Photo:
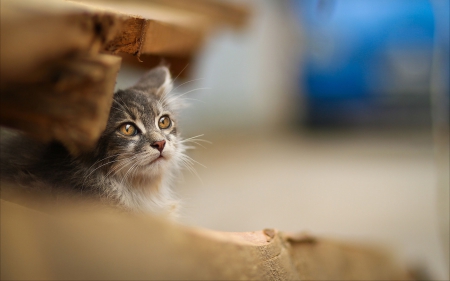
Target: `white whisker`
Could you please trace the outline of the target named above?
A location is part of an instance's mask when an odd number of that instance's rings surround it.
[[[184,167],[185,168],[197,177],[202,183],[203,185],[203,182],[201,178],[193,166],[193,164],[191,160],[183,157],[187,157],[187,156],[183,154],[181,155],[180,156],[180,160]]]
[[[189,140],[188,143],[192,143],[197,145],[205,149],[206,149],[206,147],[200,143],[195,140]],[[195,145],[194,147],[192,146],[188,146],[187,148],[191,149],[195,149]]]
[[[138,166],[139,162],[137,162],[133,164],[128,170],[125,174],[122,179],[121,184],[121,186],[126,179],[128,174],[133,168]]]
[[[119,101],[114,98],[113,101],[114,102],[116,102],[123,110],[123,112],[126,112],[127,111],[124,105],[119,102]],[[123,103],[123,100],[122,101]]]
[[[172,81],[172,83],[174,83],[185,69],[189,66],[189,63],[186,64],[186,65],[180,72]]]
[[[89,170],[95,165],[98,163],[103,161],[109,158],[120,155],[121,154],[114,154],[116,155],[112,155],[101,159],[96,161],[95,163],[91,165],[88,169]]]
[[[116,160],[110,161],[101,165],[93,170],[86,176],[85,177],[84,181],[83,182],[83,186],[84,184],[84,183],[87,179],[90,176],[97,170],[102,167],[109,164],[119,161],[117,158]],[[106,159],[105,157],[104,159],[100,161],[100,162]],[[108,158],[113,157],[113,156],[109,156],[111,157],[106,157]],[[93,166],[92,164],[91,168]],[[113,155],[115,156],[117,155]],[[94,164],[95,166],[95,163]]]
[[[188,156],[184,154],[181,156],[185,158],[185,160],[191,161],[205,168],[207,168],[207,167],[199,162]]]
[[[206,87],[202,87],[200,88],[196,88],[183,93],[179,95],[177,95],[170,97],[170,98],[174,99],[169,102],[173,102],[173,101],[178,99],[185,95],[198,90],[210,90],[211,88]]]
[[[200,78],[196,79],[193,79],[183,83],[179,85],[170,91],[170,92],[168,93],[173,92],[180,87],[188,83],[194,82],[196,81],[203,80],[206,78]]]
[[[124,113],[125,114],[127,114],[125,111],[119,108],[112,106],[110,107]]]
[[[125,167],[130,163],[136,159],[137,159],[138,156],[135,156],[128,159],[126,159],[115,168],[113,168],[104,176],[107,177],[111,174],[113,174],[114,177],[121,169]]]
[[[186,141],[193,140],[197,140],[212,144],[212,142],[206,140],[200,139],[197,138],[200,137],[204,136],[204,134],[199,134],[201,135],[198,135],[184,139],[180,141],[182,143]]]

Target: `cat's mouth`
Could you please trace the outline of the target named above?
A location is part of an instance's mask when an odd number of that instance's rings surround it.
[[[151,161],[150,164],[153,164],[159,161],[165,159],[163,158],[165,157],[160,154],[157,158]]]

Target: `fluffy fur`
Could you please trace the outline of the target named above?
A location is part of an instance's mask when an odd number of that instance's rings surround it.
[[[181,166],[191,166],[192,160],[184,154],[186,148],[184,144],[187,140],[180,140],[175,113],[179,106],[177,97],[171,96],[172,81],[167,67],[158,67],[145,74],[135,86],[115,93],[107,125],[94,150],[75,157],[71,156],[64,146],[57,142],[43,144],[21,135],[13,137],[2,143],[1,168],[1,180],[13,182],[25,189],[39,189],[55,195],[65,194],[96,198],[104,202],[130,210],[157,213],[174,213],[178,203],[173,198],[170,187]],[[120,128],[126,124],[130,124],[136,127],[137,133],[131,136],[123,135]],[[159,127],[158,122],[163,115],[171,119],[171,126],[165,129]],[[165,145],[161,152],[155,143],[165,141]]]

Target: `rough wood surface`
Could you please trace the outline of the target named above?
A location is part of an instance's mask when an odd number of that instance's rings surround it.
[[[83,205],[74,207],[66,202],[57,206],[49,206],[33,209],[1,199],[1,276],[3,280],[27,279],[64,280],[198,280],[408,280],[407,274],[387,254],[369,247],[356,245],[303,235],[291,235],[272,229],[260,231],[240,233],[227,233],[186,227],[155,217],[122,213],[97,206]],[[34,198],[34,208],[38,205]]]
[[[87,6],[63,1],[51,0],[45,2],[30,0],[1,0],[1,32],[0,125],[22,130],[44,141],[55,139],[61,141],[75,154],[94,145],[106,124],[112,99],[116,76],[120,66],[120,57],[113,56],[99,53],[103,46],[120,32],[124,18],[120,15],[97,10]]]
[[[143,19],[139,17],[130,17],[125,22],[124,31],[117,36],[105,46],[105,50],[116,54],[121,53],[131,54],[139,57],[144,54],[185,56],[197,52],[203,41],[204,37],[199,30],[191,29],[185,27],[151,19]]]
[[[50,63],[62,59],[69,59],[81,53],[97,53],[104,44],[116,36],[121,29],[121,24],[124,19],[119,15],[93,9],[87,6],[69,2],[53,0],[43,2],[35,0],[3,0],[0,2],[1,8],[1,35],[0,46],[1,56],[0,60],[1,72],[0,84],[3,88],[6,83],[26,80],[38,73]]]
[[[9,83],[3,87],[0,99],[0,123],[5,126],[22,130],[43,141],[48,141],[55,139],[61,141],[74,155],[90,148],[94,145],[105,128],[112,100],[116,76],[119,70],[121,58],[114,56],[101,54],[103,55],[87,55],[60,61],[45,69],[50,70],[39,77],[33,76],[35,80]]]
[[[96,8],[116,13],[122,14],[126,16],[124,31],[111,41],[104,49],[110,52],[117,53],[122,52],[139,56],[144,54],[185,56],[197,52],[202,44],[204,39],[213,28],[217,26],[212,23],[219,22],[216,20],[212,20],[204,15],[197,13],[188,12],[183,9],[176,9],[162,5],[154,4],[150,1],[126,1],[78,0],[77,1]],[[210,1],[205,1],[206,6]]]

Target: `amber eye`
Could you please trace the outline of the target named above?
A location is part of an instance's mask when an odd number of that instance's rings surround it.
[[[170,127],[171,125],[171,119],[166,115],[164,116],[162,116],[159,120],[158,125],[160,129],[166,129]]]
[[[132,124],[128,123],[121,125],[119,129],[120,133],[126,136],[132,136],[136,135],[138,131],[136,127]]]

